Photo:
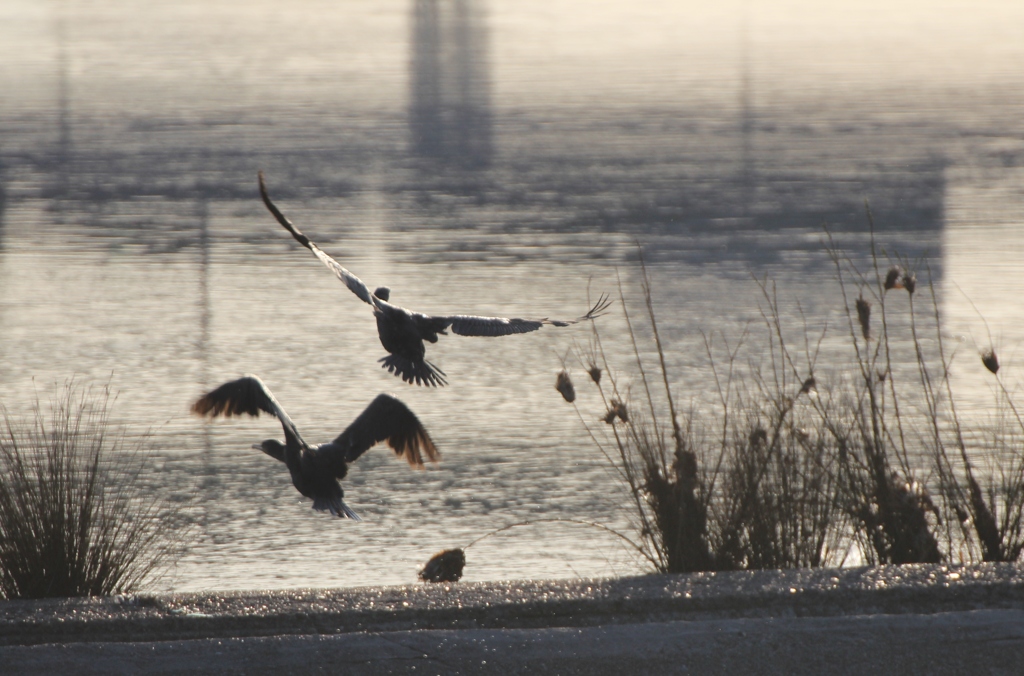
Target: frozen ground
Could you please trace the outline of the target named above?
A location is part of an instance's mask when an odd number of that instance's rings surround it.
[[[559,581],[526,581],[349,589],[141,596],[102,600],[0,603],[0,661],[6,673],[317,673],[340,670],[348,673],[615,673],[644,671],[662,673],[1017,673],[1024,655],[1024,573],[1019,566],[986,564],[966,567],[918,566],[807,571],[773,571]]]

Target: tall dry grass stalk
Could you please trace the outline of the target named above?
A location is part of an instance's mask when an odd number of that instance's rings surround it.
[[[920,320],[913,304],[917,278],[894,261],[883,262],[872,237],[870,270],[862,271],[838,249],[827,230],[828,246],[844,308],[853,370],[814,402],[822,426],[827,430],[836,451],[836,472],[842,507],[850,519],[864,559],[873,563],[906,563],[937,562],[943,559],[936,530],[942,518],[918,473],[927,469],[915,464],[914,458],[934,457],[943,415],[941,398],[936,391],[935,363],[946,364],[941,354],[928,355],[918,328]],[[892,324],[893,290],[904,290],[907,302],[900,307],[901,320]],[[923,403],[924,415],[908,414],[910,399]],[[908,370],[902,360],[910,353],[913,366]],[[873,221],[869,210],[867,215],[873,232]],[[904,383],[908,371],[916,374]],[[856,301],[849,302],[855,289]],[[901,361],[894,363],[898,351]]]
[[[37,400],[30,417],[20,420],[4,408],[0,442],[0,595],[6,598],[101,596],[135,590],[162,572],[182,550],[181,507],[160,500],[139,482],[145,459],[141,447],[129,447],[126,431],[113,425],[109,418],[110,394],[108,389],[81,388],[69,381],[45,412]]]

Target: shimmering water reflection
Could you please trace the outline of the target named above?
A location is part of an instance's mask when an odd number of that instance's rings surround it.
[[[264,170],[276,201],[297,224],[370,285],[389,285],[396,303],[427,312],[523,316],[577,316],[602,291],[638,299],[637,245],[645,253],[676,395],[697,412],[714,408],[702,334],[736,337],[746,329],[756,359],[763,322],[755,277],[776,279],[783,319],[793,326],[842,326],[841,301],[822,242],[822,223],[861,265],[869,249],[864,201],[870,201],[880,247],[928,259],[950,339],[966,336],[953,372],[966,409],[984,413],[992,385],[974,356],[989,338],[968,297],[987,320],[1012,390],[1022,329],[1017,252],[1023,216],[1022,4],[989,2],[977,7],[848,3],[827,11],[817,4],[602,3],[601,12],[562,3],[358,3],[180,2],[142,9],[121,0],[44,5],[15,0],[0,10],[0,86],[17,94],[0,100],[0,397],[9,411],[20,412],[70,376],[120,391],[114,416],[151,435],[155,486],[193,506],[197,525],[189,553],[160,585],[179,590],[409,583],[429,556],[515,522],[542,521],[486,538],[468,551],[467,579],[621,574],[641,570],[641,563],[614,535],[557,519],[590,521],[631,533],[621,485],[552,384],[563,360],[587,326],[494,340],[445,337],[428,352],[452,383],[439,391],[405,386],[375,364],[382,353],[369,311],[275,224],[256,198],[256,171]],[[359,459],[346,483],[347,499],[366,521],[341,523],[311,512],[282,469],[249,445],[281,431],[273,420],[201,422],[188,416],[189,403],[205,389],[248,372],[260,374],[311,440],[331,439],[380,391],[396,392],[423,419],[444,455],[440,466],[417,474],[378,449]],[[631,353],[618,310],[599,322],[616,368],[627,374]],[[586,422],[603,413],[570,357]]]

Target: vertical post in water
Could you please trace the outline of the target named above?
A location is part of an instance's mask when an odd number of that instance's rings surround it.
[[[486,166],[492,158],[492,141],[487,29],[481,0],[414,0],[412,11],[411,85],[410,126],[412,151],[417,156],[468,167]]]

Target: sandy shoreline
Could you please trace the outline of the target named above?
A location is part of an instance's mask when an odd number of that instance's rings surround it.
[[[616,673],[618,664],[714,666],[731,663],[708,646],[716,646],[734,656],[763,643],[803,650],[807,659],[827,646],[836,656],[848,649],[852,660],[867,647],[918,651],[920,659],[938,660],[931,669],[954,674],[964,666],[954,658],[981,659],[984,645],[986,664],[1018,664],[1024,656],[1024,568],[1007,563],[967,566],[922,565],[830,570],[764,571],[601,579],[490,582],[367,588],[125,596],[103,599],[0,602],[0,660],[17,674],[40,669],[94,668],[100,672],[144,673],[318,671],[327,663],[374,672],[414,673],[417,664],[445,673],[491,671],[498,659],[506,671],[561,664],[553,673]],[[798,655],[787,648],[769,664],[798,670],[819,662],[795,661]],[[494,650],[490,668],[479,647],[489,642]],[[327,661],[306,662],[312,653]],[[160,654],[158,661],[137,661]]]

